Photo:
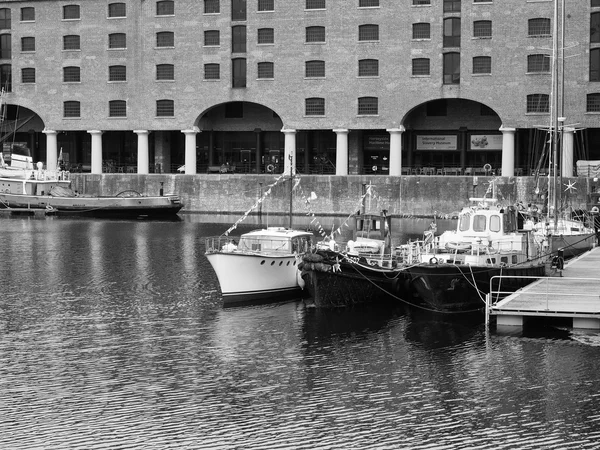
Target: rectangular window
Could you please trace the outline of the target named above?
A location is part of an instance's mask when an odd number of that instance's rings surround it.
[[[272,28],[260,28],[262,29],[258,29],[258,44],[274,44],[274,29]]]
[[[246,19],[247,11],[246,0],[232,0],[231,9],[232,7],[232,21],[245,21]]]
[[[359,25],[359,41],[379,41],[379,29],[378,25],[374,24]]]
[[[378,97],[362,97],[358,99],[358,115],[378,115]]]
[[[310,116],[325,116],[325,98],[306,98],[305,101],[305,115]]]
[[[65,35],[67,36],[63,36],[63,50],[80,50],[80,36],[78,35]]]
[[[21,51],[24,52],[35,52],[35,38],[33,37],[24,37],[22,38],[21,39]]]
[[[258,0],[258,10],[259,12],[270,11],[274,11],[274,0]]]
[[[232,26],[232,53],[246,53],[246,27],[242,25]]]
[[[321,26],[311,26],[306,28],[306,43],[325,43],[325,27]]]
[[[258,79],[273,79],[274,77],[274,64],[271,62],[259,62],[257,67],[258,73]]]
[[[161,100],[157,100],[156,105],[156,117],[174,117],[174,100],[163,99]]]
[[[444,19],[443,26],[443,47],[460,47],[461,29],[461,22],[460,18],[453,17],[453,18]]]
[[[204,79],[207,80],[219,80],[220,78],[220,64],[211,63],[209,64],[205,64],[204,67]]]
[[[126,35],[123,33],[115,33],[109,35],[109,49],[125,49],[126,47]]]
[[[359,0],[359,7],[379,7],[379,0]]]
[[[591,0],[591,7],[600,7],[600,0]]]
[[[443,84],[460,84],[460,54],[452,52],[453,53],[447,53],[443,55]]]
[[[492,21],[482,20],[480,21],[473,21],[473,36],[477,38],[492,38]]]
[[[528,55],[527,60],[527,73],[550,73],[550,56],[545,54],[535,54],[533,55]]]
[[[319,60],[313,60],[311,61],[306,61],[305,66],[305,78],[321,78],[325,77],[325,61]]]
[[[204,46],[219,46],[220,44],[220,31],[218,30],[206,30],[204,33]]]
[[[586,111],[589,112],[600,112],[600,94],[596,93],[592,93],[594,94],[588,94],[587,97],[587,102]]]
[[[127,77],[126,76],[126,66],[122,65],[116,65],[112,66],[109,66],[109,81],[112,82],[122,82],[126,81]]]
[[[412,76],[430,76],[430,60],[427,58],[416,58],[412,60]]]
[[[461,10],[461,0],[443,0],[443,11],[446,12],[460,12]]]
[[[21,71],[22,76],[21,81],[23,84],[34,83],[35,83],[36,79],[35,74],[35,68],[23,68]]]
[[[112,100],[114,101],[109,101],[109,117],[126,117],[127,115],[126,101],[122,100]]]
[[[66,118],[79,118],[80,116],[80,102],[76,101],[65,101],[63,104],[63,117]]]
[[[412,27],[412,38],[415,39],[429,39],[431,38],[430,33],[430,24],[428,23],[415,23]]]
[[[364,59],[359,61],[359,66],[358,77],[374,77],[379,76],[379,61],[375,59]]]
[[[156,67],[156,80],[161,81],[174,81],[174,64],[158,64]]]
[[[204,13],[207,14],[216,14],[220,13],[220,0],[204,0]]]
[[[549,94],[531,94],[527,96],[527,113],[549,113]]]
[[[306,0],[305,5],[305,9],[309,10],[314,9],[325,9],[326,7],[326,1],[324,0]]]
[[[163,31],[164,32],[160,32],[156,33],[156,46],[159,48],[169,47],[170,48],[174,47],[174,34],[173,32]]]
[[[35,8],[31,7],[25,7],[21,8],[21,21],[35,21]]]
[[[494,1],[492,0],[473,0],[473,3],[491,3]]]
[[[121,18],[126,17],[126,4],[124,3],[110,3],[108,6],[108,17],[111,18]]]
[[[0,35],[0,59],[11,59],[12,52],[11,49],[11,45],[12,41],[11,36],[10,34],[4,34]]]
[[[413,6],[417,6],[430,5],[430,0],[412,0],[412,4]]]
[[[63,67],[63,82],[79,82],[81,81],[80,72],[80,67],[74,66]]]
[[[473,58],[473,66],[472,70],[473,74],[491,74],[491,57],[487,56],[479,56]]]
[[[531,37],[540,37],[540,36],[544,37],[551,36],[551,20],[548,18],[535,18],[528,20],[528,36]]]
[[[66,20],[71,20],[80,19],[80,6],[78,5],[65,5],[67,6],[63,6],[63,19]]]
[[[590,43],[600,43],[600,12],[595,12],[590,15]]]
[[[9,8],[0,8],[0,29],[11,29],[11,9]]]
[[[246,86],[247,75],[246,64],[246,58],[237,58],[232,60],[232,88],[245,88]]]
[[[591,49],[590,48],[589,79],[590,82],[596,82],[600,81],[600,48],[595,48]]]
[[[156,6],[156,15],[159,16],[171,16],[175,14],[174,9],[174,1],[170,0],[164,0],[160,1],[157,1]]]

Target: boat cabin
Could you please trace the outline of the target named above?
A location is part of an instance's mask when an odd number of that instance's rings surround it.
[[[265,229],[253,231],[242,235],[237,245],[237,250],[243,252],[259,252],[289,254],[306,252],[311,248],[313,235],[308,232],[293,230],[281,227],[274,227]]]

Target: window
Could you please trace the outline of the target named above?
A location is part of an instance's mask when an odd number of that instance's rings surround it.
[[[80,72],[80,67],[74,66],[63,67],[63,82],[79,82],[81,81]]]
[[[3,34],[1,35],[0,36],[0,59],[11,59],[12,52],[11,49],[11,42],[12,42],[10,34]]]
[[[450,53],[445,53],[443,56],[443,84],[460,84],[460,54],[455,52]]]
[[[21,82],[24,84],[31,83],[35,83],[36,79],[35,74],[35,68],[23,68],[21,71]]]
[[[460,47],[460,42],[461,32],[460,28],[461,24],[460,18],[452,18],[444,19],[443,32],[443,47]]]
[[[379,76],[379,61],[375,59],[365,59],[359,60],[358,69],[358,77],[374,77]]]
[[[258,29],[258,44],[273,44],[274,42],[274,29],[272,28],[260,28],[262,29]]]
[[[309,10],[314,9],[324,9],[326,8],[326,4],[325,0],[306,0],[305,5],[305,9]]]
[[[33,37],[25,37],[21,38],[21,51],[24,52],[34,52],[35,50],[35,38]]]
[[[358,115],[378,115],[378,97],[359,97],[358,100]]]
[[[159,48],[170,47],[174,47],[174,33],[172,32],[164,31],[162,32],[157,32],[156,35],[156,46]]]
[[[549,113],[549,94],[531,94],[527,96],[527,113]]]
[[[207,14],[216,14],[220,13],[220,0],[204,0],[204,13]]]
[[[126,17],[126,4],[124,3],[110,3],[108,6],[108,17],[111,18],[121,18]]]
[[[63,36],[63,50],[80,50],[80,36],[78,35],[65,35],[67,36]]]
[[[594,7],[600,7],[600,0],[591,0],[591,6]]]
[[[156,105],[156,117],[174,117],[174,100],[163,99],[161,100],[157,100]]]
[[[476,232],[484,232],[486,229],[486,216],[484,215],[478,214],[473,217],[473,231]]]
[[[412,4],[413,6],[417,6],[430,5],[430,0],[412,0]]]
[[[63,6],[63,19],[66,20],[71,20],[80,19],[80,6],[78,5],[65,5],[67,6]]]
[[[204,46],[219,46],[220,44],[220,31],[218,30],[206,30],[204,33]]]
[[[274,0],[258,0],[258,10],[259,12],[268,11],[274,11]]]
[[[494,1],[492,0],[473,0],[473,3],[491,3]]]
[[[21,21],[35,21],[35,8],[31,7],[25,7],[21,8]]]
[[[375,41],[379,40],[379,26],[374,24],[368,24],[364,25],[359,25],[359,41]]]
[[[8,8],[1,8],[0,11],[0,29],[11,29],[11,10]]]
[[[12,92],[12,68],[10,64],[2,64],[0,67],[0,86],[7,92]]]
[[[311,26],[306,28],[306,43],[325,43],[325,27],[321,26]]]
[[[416,58],[412,60],[412,76],[430,76],[430,60],[427,58]]]
[[[379,7],[379,0],[359,0],[359,7]]]
[[[204,64],[204,79],[207,80],[219,80],[220,78],[220,65],[214,63]]]
[[[311,61],[306,61],[305,66],[305,78],[321,78],[325,77],[325,61],[319,60],[313,60]]]
[[[592,94],[588,94],[587,97],[587,104],[586,111],[589,112],[600,112],[600,94],[598,93],[594,93]]]
[[[476,57],[473,57],[473,63],[472,74],[491,74],[491,57],[487,56],[480,56]]]
[[[170,16],[174,15],[174,1],[168,0],[164,0],[162,1],[157,1],[156,6],[156,15],[159,16]]]
[[[487,20],[482,20],[480,21],[474,21],[473,26],[473,36],[477,38],[492,38],[492,22]]]
[[[600,81],[600,48],[595,48],[591,49],[590,48],[589,81],[594,82]]]
[[[109,117],[127,117],[127,112],[126,101],[122,100],[113,100],[109,102]]]
[[[600,12],[595,12],[590,15],[590,43],[600,43]]]
[[[274,64],[271,62],[259,62],[257,67],[258,71],[258,78],[261,79],[273,79],[274,77]]]
[[[79,118],[80,116],[80,102],[78,101],[65,101],[63,104],[63,117],[66,118]]]
[[[549,18],[536,18],[528,20],[528,37],[551,36],[551,22]]]
[[[126,37],[125,33],[112,33],[114,34],[109,34],[109,49],[125,49],[126,47]]]
[[[232,88],[246,88],[246,58],[236,58],[232,60]]]
[[[232,0],[232,21],[245,21],[246,19],[247,8],[246,5],[246,0]]]
[[[459,0],[444,0],[443,3],[443,11],[446,12],[460,12],[461,10],[461,1]]]
[[[109,82],[122,82],[127,80],[126,71],[126,66],[122,65],[112,65],[114,66],[109,66]]]
[[[415,39],[430,39],[430,24],[428,23],[415,23],[412,27],[412,38]]]
[[[174,64],[158,64],[156,67],[156,81],[174,81]]]
[[[535,54],[533,55],[528,55],[527,60],[527,73],[550,73],[550,56],[545,54]]]
[[[306,98],[305,101],[305,116],[325,116],[325,98]]]
[[[232,53],[246,53],[246,27],[241,25],[232,27]]]

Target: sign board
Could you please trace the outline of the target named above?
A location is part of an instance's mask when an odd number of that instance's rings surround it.
[[[431,151],[457,150],[457,135],[418,135],[416,138],[416,150],[433,150]]]
[[[470,135],[470,144],[469,149],[473,151],[477,151],[502,150],[502,135]]]
[[[390,150],[390,138],[389,134],[387,135],[370,135],[366,136],[365,150]]]

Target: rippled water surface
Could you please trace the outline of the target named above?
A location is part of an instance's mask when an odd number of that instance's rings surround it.
[[[223,309],[215,275],[203,255],[203,236],[224,232],[228,225],[209,225],[187,215],[179,222],[103,221],[59,219],[0,219],[0,260],[2,266],[0,308],[0,449],[542,449],[599,449],[600,435],[600,338],[598,334],[548,329],[511,333],[487,332],[480,317],[434,316],[424,312],[406,310],[404,306],[325,311],[306,308],[301,301],[283,304]]]

